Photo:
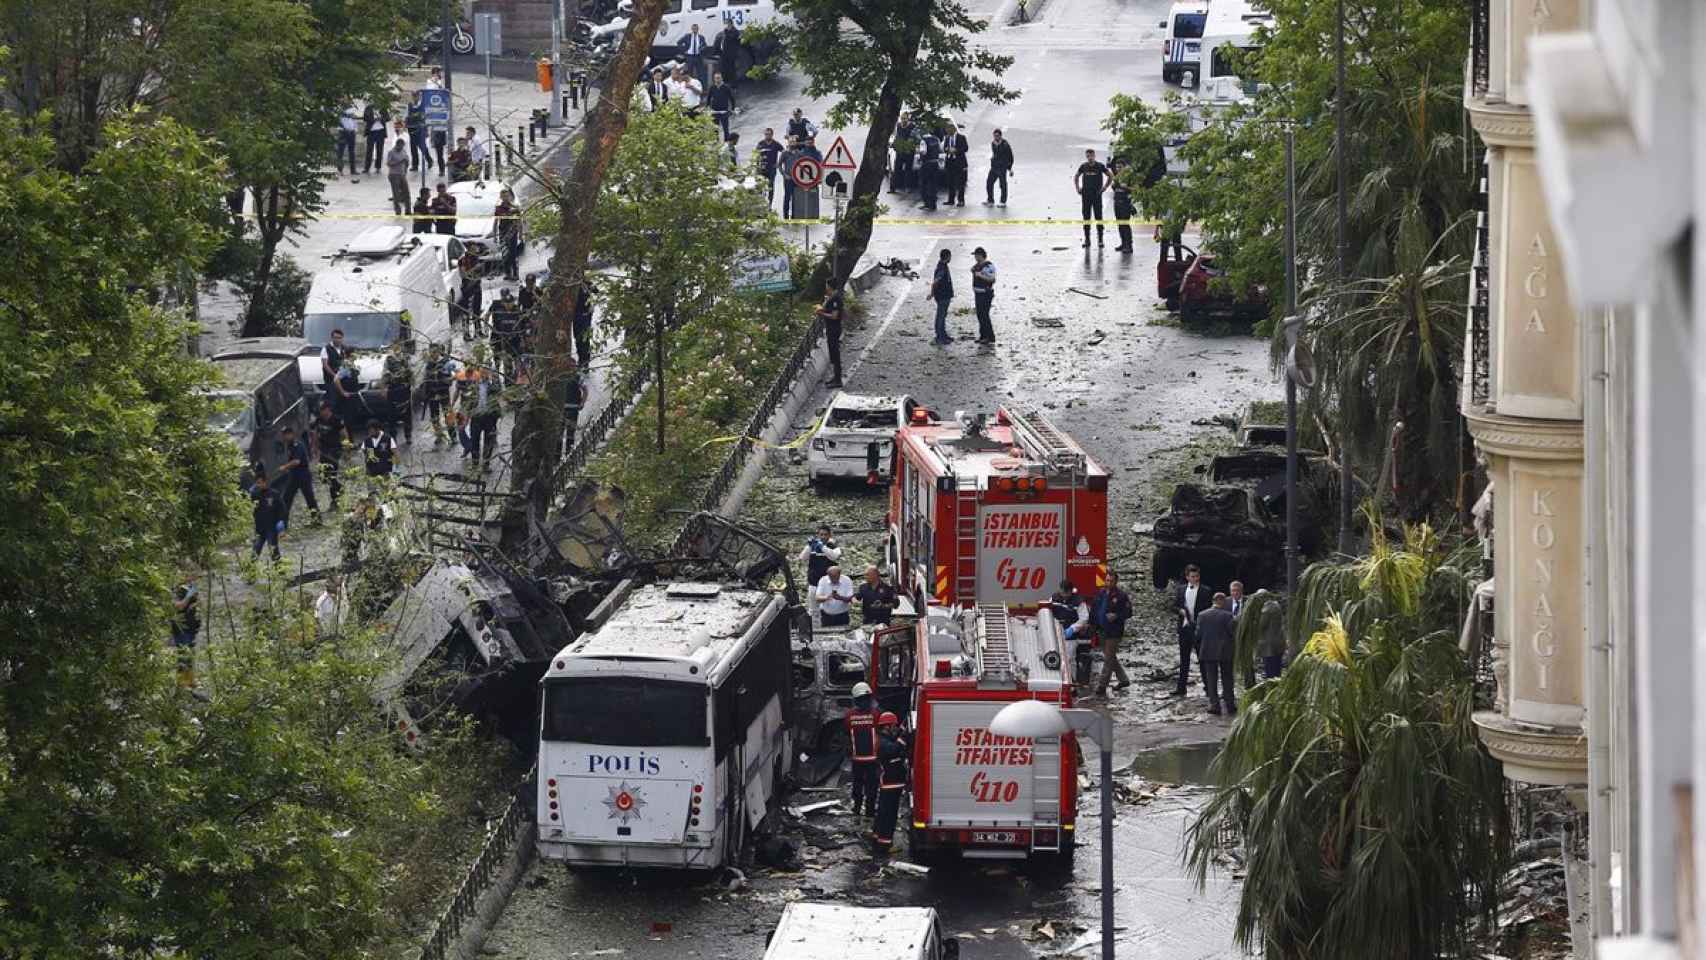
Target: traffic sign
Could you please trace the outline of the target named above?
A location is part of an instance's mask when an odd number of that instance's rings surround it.
[[[803,189],[813,189],[820,183],[823,175],[823,164],[818,160],[809,156],[802,156],[795,161],[790,168],[789,175],[795,184]]]
[[[823,166],[828,169],[835,169],[856,170],[857,164],[852,153],[841,136],[837,136],[823,162]]]
[[[429,127],[443,128],[449,126],[451,113],[450,91],[437,88],[425,88],[419,92],[425,121]]]
[[[494,13],[480,13],[475,15],[475,54],[487,56],[502,56],[501,24],[501,15]]]

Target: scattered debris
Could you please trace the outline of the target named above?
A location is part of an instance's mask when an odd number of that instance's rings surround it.
[[[1032,317],[1031,321],[1033,325],[1041,328],[1063,328],[1065,325],[1061,317],[1042,317]]]
[[[724,887],[731,892],[739,890],[747,885],[746,875],[736,867],[729,866],[724,868],[724,875],[721,882]]]
[[[802,819],[812,814],[835,808],[840,808],[841,800],[837,799],[796,806],[791,806],[787,808],[788,813],[797,819]]]
[[[1091,337],[1086,342],[1086,346],[1096,346],[1101,344],[1106,339],[1106,335],[1104,331],[1098,329],[1093,332]]]
[[[1068,292],[1077,293],[1094,299],[1103,300],[1109,299],[1107,295],[1095,293],[1074,287],[1067,287]]]
[[[775,834],[770,834],[759,840],[754,854],[756,861],[774,869],[785,871],[796,871],[804,868],[796,845],[786,838]]]
[[[927,876],[930,872],[928,867],[923,866],[906,861],[896,860],[891,860],[885,866],[893,871],[918,876]]]

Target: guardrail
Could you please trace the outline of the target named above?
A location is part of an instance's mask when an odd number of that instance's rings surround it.
[[[1472,95],[1476,97],[1485,97],[1490,87],[1490,0],[1470,0],[1471,34],[1470,79]]]
[[[435,924],[432,932],[418,955],[418,960],[443,960],[461,933],[463,924],[474,917],[479,899],[489,888],[533,814],[537,769],[536,765],[517,789],[506,811],[490,831],[480,853],[470,867],[455,895]]]
[[[754,446],[753,438],[762,433],[779,406],[791,391],[800,372],[809,363],[823,332],[823,320],[815,318],[788,361],[771,384],[770,388],[749,419],[740,440],[733,445],[697,505],[698,510],[717,512],[724,498],[744,468]],[[678,554],[685,549],[689,529],[685,525],[672,544],[671,553]]]

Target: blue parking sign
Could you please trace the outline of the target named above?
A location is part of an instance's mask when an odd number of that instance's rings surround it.
[[[451,119],[451,109],[450,92],[444,89],[429,88],[420,90],[420,96],[427,126],[438,127],[448,127]]]

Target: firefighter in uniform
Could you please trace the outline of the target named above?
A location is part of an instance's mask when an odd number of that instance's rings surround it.
[[[855,816],[873,817],[876,813],[878,790],[878,738],[877,727],[878,715],[873,706],[872,693],[868,684],[861,682],[853,687],[852,707],[846,714],[846,723],[851,747],[852,771],[852,807]]]
[[[878,719],[878,750],[880,770],[879,795],[873,838],[878,855],[886,855],[892,851],[894,834],[902,795],[907,786],[908,777],[907,762],[909,751],[899,725],[898,717],[893,712],[883,712]]]

